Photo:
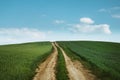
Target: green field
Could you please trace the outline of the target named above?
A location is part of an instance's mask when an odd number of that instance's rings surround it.
[[[87,41],[61,41],[57,43],[65,50],[65,51],[68,56],[73,60],[75,59],[80,60],[81,63],[87,68],[93,71],[91,72],[96,75],[100,80],[119,80],[120,78],[120,43],[105,42]],[[35,70],[39,64],[45,60],[52,51],[52,46],[50,42],[36,42],[32,43],[17,44],[9,45],[1,45],[0,48],[0,80],[32,80],[35,74]],[[58,50],[58,58],[56,68],[56,79],[59,80],[69,80],[68,76],[66,75],[68,74],[66,68],[64,58],[59,48],[57,48]]]
[[[37,42],[33,43],[29,43],[21,44],[8,45],[0,46],[0,80],[32,80],[32,79],[35,74],[35,70],[38,64],[44,60],[51,52],[52,50],[52,46],[50,42]]]
[[[70,57],[71,54],[71,58],[77,57],[78,60],[78,56],[83,62],[87,62],[87,64],[84,64],[87,65],[88,68],[92,70],[95,75],[97,75],[98,78],[101,78],[101,80],[119,80],[120,78],[120,43],[103,42],[87,41],[70,41],[66,42],[62,41],[64,42],[57,42],[59,43],[61,47],[63,47],[66,52]]]

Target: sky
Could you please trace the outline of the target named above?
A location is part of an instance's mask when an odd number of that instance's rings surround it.
[[[53,41],[72,40],[88,40],[101,41],[120,42],[120,36],[119,38],[120,32],[120,0],[0,0],[0,44],[8,44],[28,42],[39,41]]]

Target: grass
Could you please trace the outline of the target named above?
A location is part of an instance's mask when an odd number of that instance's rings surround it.
[[[52,50],[52,46],[50,42],[37,42],[33,43],[30,43],[20,44],[6,45],[0,46],[0,80],[32,80],[32,79],[35,74],[35,70],[40,62],[44,61],[45,57],[46,59],[49,54],[50,54]]]
[[[68,74],[65,63],[65,61],[64,57],[60,49],[58,48],[57,47],[58,51],[58,57],[56,69],[57,73],[56,71],[56,79],[59,80],[69,80],[67,73]]]
[[[95,74],[99,77],[97,78],[101,78],[101,80],[119,80],[120,78],[120,67],[119,69],[120,65],[120,44],[118,43],[103,42],[87,41],[72,41],[68,42],[59,42],[59,43],[62,47],[66,46],[67,47],[66,49],[68,54],[70,52],[75,54],[77,56],[84,61],[88,63],[86,64],[94,73]],[[75,58],[79,59],[77,57]]]

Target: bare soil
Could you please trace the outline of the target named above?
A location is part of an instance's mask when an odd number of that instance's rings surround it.
[[[52,54],[42,63],[40,65],[36,70],[36,74],[33,79],[34,80],[56,80],[55,71],[55,67],[56,65],[58,52],[56,47],[53,42],[52,44],[54,48],[54,50]]]
[[[52,44],[54,48],[54,51],[53,52],[44,62],[40,64],[38,68],[36,70],[36,74],[33,79],[34,80],[56,80],[56,77],[55,72],[56,72],[55,68],[57,61],[57,56],[58,54],[57,47],[60,48],[60,49],[62,52],[65,59],[66,66],[68,73],[69,79],[72,80],[96,80],[96,76],[92,74],[90,70],[85,69],[84,66],[79,62],[81,61],[75,60],[73,61],[69,58],[71,57],[68,57],[63,49],[56,43],[54,44],[53,42]]]
[[[56,46],[59,47],[63,54],[65,59],[66,65],[66,67],[68,71],[68,75],[70,79],[71,80],[96,80],[96,77],[88,70],[84,68],[84,66],[80,63],[81,62],[76,60],[74,61],[73,61],[68,57],[63,49],[56,43]]]

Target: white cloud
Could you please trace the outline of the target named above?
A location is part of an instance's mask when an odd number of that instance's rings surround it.
[[[100,12],[106,12],[107,10],[103,8],[98,10]]]
[[[21,29],[17,28],[7,28],[9,29],[4,28],[0,28],[0,34],[5,35],[17,36],[22,37],[24,36],[34,38],[41,38],[41,39],[45,38],[45,33],[40,31],[36,29],[20,28]]]
[[[83,23],[78,24],[74,24],[72,28],[70,28],[71,31],[77,33],[100,33],[111,34],[112,33],[110,29],[110,26],[107,24],[97,24],[99,25],[94,24],[90,24],[86,23],[85,25],[85,21],[83,25]],[[89,18],[89,19],[93,21],[93,20]]]
[[[120,14],[115,14],[111,15],[113,18],[117,18],[120,19]]]
[[[55,32],[51,31],[48,31],[47,34],[53,34]]]
[[[107,24],[102,24],[98,25],[101,30],[105,33],[107,34],[111,34],[112,33],[110,29],[110,26]]]
[[[120,8],[119,6],[115,6],[117,7],[112,7],[111,9],[115,10],[119,10]]]
[[[61,24],[66,23],[62,20],[55,20],[54,23],[57,24]]]
[[[94,22],[91,18],[85,17],[81,18],[80,19],[81,24],[82,23],[89,24],[93,24]]]
[[[36,29],[22,28],[0,28],[0,40],[1,42],[0,43],[4,43],[2,44],[9,43],[17,43],[21,42],[36,41],[41,41],[45,39],[46,38],[46,34],[48,33],[40,31]]]
[[[117,7],[114,7],[106,9],[102,8],[104,9],[100,9],[97,11],[102,12],[106,12],[107,13],[114,18],[120,19],[120,6],[115,6]]]

